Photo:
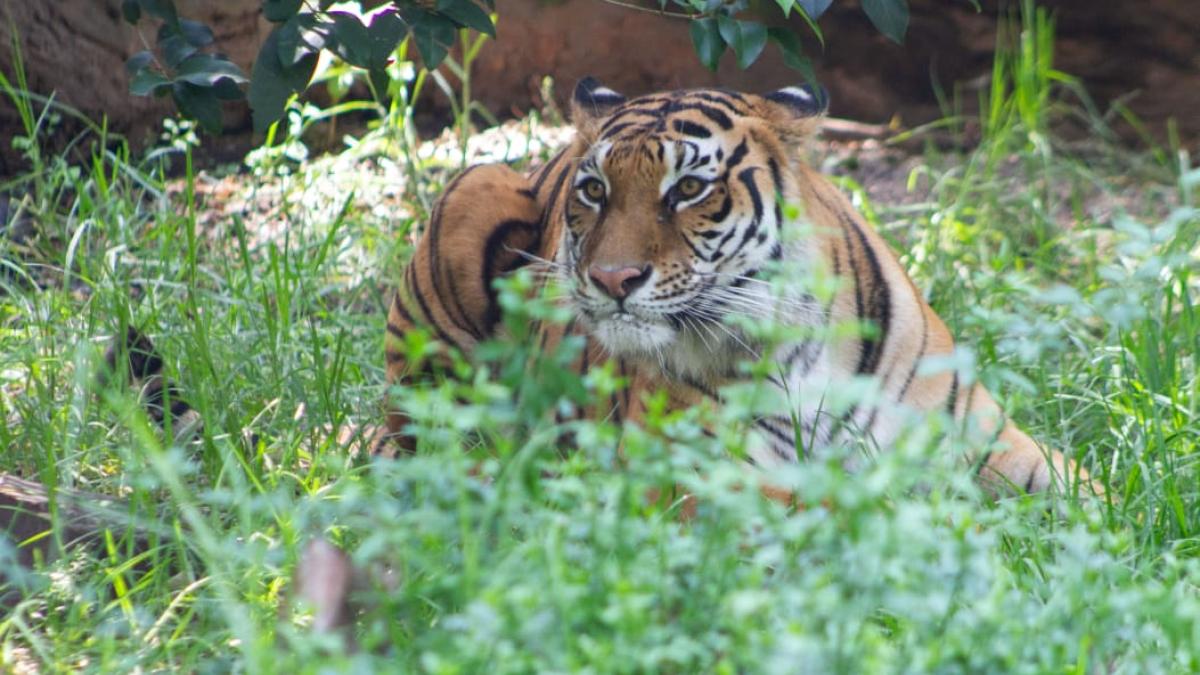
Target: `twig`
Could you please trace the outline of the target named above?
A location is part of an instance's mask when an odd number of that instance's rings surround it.
[[[692,14],[673,12],[669,12],[663,9],[655,9],[620,0],[601,0],[603,2],[629,9],[650,13],[661,16],[673,18],[687,19],[690,20],[705,17],[704,13]]]

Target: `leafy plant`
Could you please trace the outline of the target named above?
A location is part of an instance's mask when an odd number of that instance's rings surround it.
[[[386,67],[397,45],[411,36],[427,68],[438,67],[454,44],[459,29],[471,29],[493,37],[496,29],[488,11],[493,8],[491,0],[485,0],[487,11],[472,0],[437,0],[431,3],[412,0],[394,0],[363,14],[336,9],[333,0],[320,0],[315,6],[298,0],[263,0],[263,15],[275,25],[257,55],[245,95],[252,109],[255,130],[260,132],[279,119],[289,98],[307,87],[315,70],[319,53],[329,51],[347,63],[367,70],[378,96],[387,91]],[[243,94],[234,84],[248,81],[228,60],[216,55],[197,54],[196,50],[211,43],[212,32],[198,23],[180,19],[172,0],[125,0],[125,19],[136,24],[143,12],[163,21],[158,36],[159,60],[149,51],[139,52],[125,64],[132,75],[131,92],[138,95],[173,95],[181,113],[198,118],[210,132],[220,130],[218,98],[243,98]]]
[[[739,18],[751,7],[748,0],[725,2],[718,0],[671,0],[672,4],[682,7],[685,11],[680,15],[691,20],[690,32],[695,50],[702,63],[711,70],[716,70],[723,55],[732,50],[739,68],[748,68],[760,57],[768,40],[776,45],[787,65],[802,72],[807,79],[815,80],[809,59],[805,56],[800,39],[795,32],[783,27],[768,27],[760,21]],[[908,18],[907,0],[863,0],[863,9],[876,28],[896,42],[902,42],[907,28]],[[822,46],[825,40],[816,22],[832,5],[833,0],[776,0],[775,4],[785,20],[794,13],[806,22]],[[660,6],[665,8],[667,0],[660,0]]]
[[[220,131],[220,101],[248,97],[256,131],[262,132],[279,119],[289,98],[309,87],[321,51],[331,52],[350,65],[367,70],[376,97],[383,98],[387,91],[386,65],[400,42],[412,38],[426,68],[432,70],[443,62],[462,30],[472,30],[495,38],[494,0],[483,0],[483,7],[472,0],[391,0],[369,11],[350,12],[339,8],[349,3],[320,0],[315,5],[298,0],[262,0],[263,15],[276,25],[259,51],[249,80],[224,56],[199,51],[212,43],[212,31],[199,23],[180,18],[172,0],[124,0],[125,19],[136,24],[144,14],[163,21],[157,35],[157,56],[149,50],[137,53],[125,63],[131,77],[131,94],[171,96],[182,113],[198,120],[207,131]],[[768,42],[776,44],[785,63],[813,82],[816,78],[799,36],[789,28],[766,25],[748,0],[659,0],[659,11],[690,21],[690,34],[697,56],[706,67],[715,71],[724,53],[732,52],[739,68],[748,68],[761,56]],[[878,30],[897,43],[903,40],[908,24],[908,0],[862,0],[863,10]],[[823,47],[825,41],[817,22],[834,0],[775,0],[781,17],[801,16]],[[477,52],[478,42],[469,43],[463,38],[464,49]],[[237,85],[249,81],[249,88],[244,95]],[[473,57],[464,53],[464,66]],[[668,3],[678,9],[667,13]]]
[[[202,51],[213,44],[213,33],[208,27],[200,23],[179,17],[172,0],[125,0],[122,5],[124,18],[131,23],[137,23],[144,13],[162,21],[157,33],[157,56],[150,50],[139,51],[127,60],[125,66],[130,76],[130,93],[142,96],[171,96],[177,107],[184,114],[197,120],[208,131],[216,132],[221,130],[221,100],[237,100],[243,96],[238,84],[247,82],[247,78],[237,66],[223,56]]]

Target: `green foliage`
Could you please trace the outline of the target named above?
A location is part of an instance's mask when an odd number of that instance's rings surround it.
[[[124,0],[123,9],[126,20],[135,24],[145,15],[162,22],[157,37],[158,59],[151,50],[137,53],[125,63],[131,77],[130,93],[143,96],[171,94],[181,114],[197,119],[207,131],[221,130],[220,101],[243,97],[239,84],[249,82],[248,98],[256,131],[263,132],[281,117],[288,100],[308,87],[321,51],[329,51],[348,64],[366,70],[380,100],[386,93],[386,67],[394,51],[410,36],[426,68],[432,71],[446,59],[463,28],[495,38],[492,0],[485,0],[486,10],[473,0],[437,0],[433,3],[410,0],[392,0],[368,11],[351,12],[331,9],[333,0],[321,0],[315,7],[296,0],[263,0],[263,15],[276,25],[260,49],[249,80],[225,57],[197,52],[212,43],[212,31],[198,23],[180,18],[172,0]],[[690,33],[697,56],[708,69],[716,70],[724,53],[731,50],[739,68],[748,68],[760,57],[769,41],[777,46],[785,63],[815,83],[815,76],[799,35],[788,27],[766,27],[762,17],[751,11],[749,0],[718,2],[707,0],[659,0],[662,10],[670,4],[680,9],[670,14],[690,21]],[[896,42],[902,42],[908,23],[907,0],[864,0],[863,9],[876,28]],[[803,18],[822,47],[825,39],[815,21],[830,8],[832,0],[775,0],[779,11],[786,20],[793,12]]]
[[[124,0],[123,15],[130,23],[136,23],[143,13],[161,21],[157,34],[157,56],[149,50],[138,52],[128,59],[125,65],[130,77],[130,92],[140,96],[171,96],[179,111],[198,120],[205,129],[216,132],[221,130],[220,101],[240,98],[242,94],[237,85],[248,81],[239,68],[223,56],[201,52],[213,43],[213,35],[210,29],[202,24],[179,17],[171,0]]]
[[[691,21],[690,31],[694,48],[701,62],[711,70],[716,70],[724,53],[732,51],[739,68],[748,68],[758,59],[768,41],[776,44],[786,65],[800,71],[808,81],[815,81],[810,60],[804,54],[800,38],[792,29],[776,26],[768,28],[762,21],[766,16],[754,16],[765,11],[748,12],[751,5],[747,0],[736,0],[732,2],[714,2],[706,0],[660,0],[659,4],[664,10],[669,3],[682,9],[677,15],[687,18]],[[908,16],[907,0],[869,0],[862,3],[863,9],[874,26],[894,41],[902,42],[907,28]],[[778,10],[786,20],[794,12],[803,19],[822,46],[825,40],[816,22],[829,8],[834,0],[775,0]],[[752,15],[752,19],[738,18]]]
[[[253,113],[255,130],[262,132],[279,119],[289,98],[309,86],[320,52],[329,51],[347,63],[367,71],[380,96],[386,94],[386,68],[396,47],[411,36],[427,68],[435,68],[444,60],[462,27],[495,37],[495,28],[491,16],[473,0],[439,0],[431,4],[408,0],[395,0],[366,12],[355,13],[331,9],[332,0],[323,0],[314,6],[295,0],[263,0],[263,15],[275,25],[255,60],[247,96]],[[160,60],[148,51],[137,54],[126,63],[131,75],[131,93],[138,95],[164,95],[171,92],[181,113],[198,119],[208,131],[220,131],[219,99],[242,98],[243,92],[234,85],[248,80],[223,56],[197,54],[197,50],[212,43],[211,31],[198,23],[179,18],[173,0],[125,0],[124,17],[131,23],[138,23],[143,13],[162,21],[157,42]]]

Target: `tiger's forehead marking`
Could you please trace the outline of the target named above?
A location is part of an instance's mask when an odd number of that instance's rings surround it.
[[[750,114],[750,105],[747,97],[739,93],[713,89],[684,90],[642,97],[630,101],[616,109],[600,129],[600,140],[615,139],[619,137],[639,136],[648,132],[661,133],[669,130],[680,134],[704,138],[712,135],[713,131],[727,131],[732,128],[735,119]]]

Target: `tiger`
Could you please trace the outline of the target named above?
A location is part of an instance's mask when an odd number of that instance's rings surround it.
[[[571,320],[564,326],[542,326],[542,345],[549,348],[571,334],[584,339],[580,372],[611,360],[629,385],[589,413],[636,423],[645,412],[646,392],[665,389],[671,407],[721,401],[721,387],[747,378],[741,364],[767,346],[727,317],[739,313],[768,313],[775,321],[804,330],[796,340],[774,346],[775,371],[764,386],[789,405],[789,415],[763,415],[754,422],[756,441],[744,452],[750,464],[762,467],[801,461],[804,447],[827,447],[857,433],[882,449],[895,442],[910,414],[943,411],[958,423],[975,425],[987,440],[972,466],[989,492],[1004,488],[1031,493],[1092,483],[1088,473],[1057,450],[1044,449],[1010,420],[983,385],[951,369],[930,373],[921,363],[954,353],[952,335],[905,272],[896,255],[834,184],[805,160],[830,100],[823,88],[805,83],[758,95],[713,88],[685,89],[628,98],[587,76],[576,85],[570,102],[574,139],[544,164],[524,174],[500,163],[471,166],[452,180],[435,205],[389,307],[385,350],[389,387],[417,386],[423,373],[405,358],[405,337],[418,328],[466,355],[497,333],[502,320],[494,280],[533,263],[549,269],[564,283]],[[837,283],[826,298],[804,291],[774,295],[765,275],[782,264],[827,271]],[[855,378],[867,378],[875,387],[877,399],[831,416],[816,392],[829,391]],[[409,417],[392,405],[386,431],[404,447]],[[820,338],[821,330],[848,323],[871,327],[832,339]]]

